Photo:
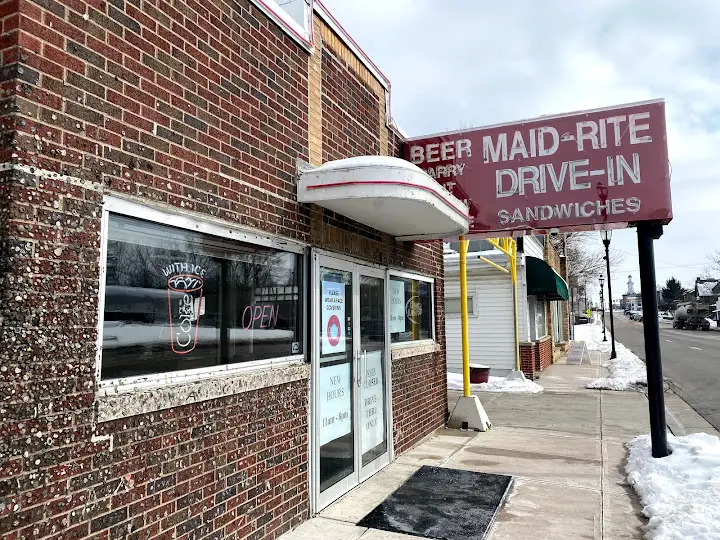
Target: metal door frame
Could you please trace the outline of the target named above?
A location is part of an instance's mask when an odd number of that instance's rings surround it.
[[[385,427],[387,443],[387,451],[363,468],[362,463],[361,439],[358,435],[358,447],[359,479],[360,483],[372,476],[390,463],[393,449],[392,438],[392,412],[391,369],[392,360],[391,356],[389,326],[388,287],[388,275],[387,270],[378,269],[361,264],[356,264],[357,276],[367,276],[382,279],[383,283],[383,320],[385,341],[384,348],[383,374],[385,382],[384,400],[385,404]],[[362,407],[361,392],[358,392],[356,406],[359,411]],[[359,417],[356,426],[360,435],[362,434],[362,423]],[[360,351],[360,341],[358,341],[358,359]],[[361,303],[358,301],[358,312]],[[358,278],[358,288],[360,283]],[[360,321],[358,316],[358,326]]]
[[[392,405],[392,361],[389,335],[388,306],[388,268],[318,249],[311,249],[311,274],[310,279],[311,303],[309,331],[311,368],[310,372],[308,461],[311,513],[315,514],[389,464],[394,456]],[[357,413],[360,408],[360,392],[353,392],[353,438],[355,463],[353,473],[324,492],[320,494],[318,429],[316,424],[319,408],[318,381],[320,366],[320,348],[317,342],[321,314],[320,309],[321,290],[318,280],[321,266],[340,270],[352,273],[353,309],[352,307],[353,331],[352,384],[357,385],[357,378],[360,373],[359,365],[360,343],[359,336],[360,322],[359,291],[361,275],[383,279],[384,287],[385,363],[384,364],[386,417],[385,424],[388,446],[388,451],[363,468],[361,449],[361,425]]]

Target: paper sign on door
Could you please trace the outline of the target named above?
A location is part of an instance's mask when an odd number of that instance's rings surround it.
[[[384,405],[384,400],[382,362],[382,351],[373,351],[367,353],[366,364],[361,396],[362,400],[362,450],[363,454],[384,442],[385,438]]]
[[[320,446],[350,433],[352,425],[351,410],[351,363],[344,363],[320,368],[320,380],[319,391],[320,395],[319,442]]]
[[[321,355],[345,352],[346,348],[345,313],[345,284],[336,282],[322,281],[322,299],[321,310],[322,314],[321,329],[322,336],[321,345]]]
[[[403,281],[389,280],[389,301],[390,333],[404,333],[406,329],[405,302],[405,284]]]

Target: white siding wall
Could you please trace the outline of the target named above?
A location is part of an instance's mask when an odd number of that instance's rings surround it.
[[[469,317],[469,330],[470,362],[491,366],[491,375],[503,376],[513,370],[515,365],[513,305],[512,285],[509,276],[496,270],[484,270],[468,276],[468,295],[474,297],[475,313]],[[446,333],[447,365],[448,371],[460,373],[462,369],[462,345],[460,316],[446,314]],[[446,277],[445,286],[445,298],[460,298],[459,277]],[[519,289],[519,302],[524,297]]]
[[[538,239],[533,236],[527,236],[523,237],[523,250],[525,254],[531,256],[544,260],[543,246]]]
[[[521,342],[527,342],[530,340],[529,333],[529,313],[527,299],[527,285],[526,268],[524,265],[523,255],[519,254],[518,257],[517,275],[519,327],[519,337]]]
[[[518,259],[518,296],[520,320],[520,342],[526,342],[530,341],[530,334],[529,330],[531,322],[533,325],[535,321],[530,321],[527,300],[527,280],[526,271],[519,254]],[[538,238],[528,235],[523,238],[523,251],[524,255],[538,258],[544,260],[543,246]]]

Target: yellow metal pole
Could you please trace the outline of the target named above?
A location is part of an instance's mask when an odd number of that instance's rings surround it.
[[[461,312],[462,345],[463,375],[463,389],[465,397],[470,397],[471,393],[470,386],[470,380],[468,322],[467,289],[467,269],[466,260],[469,241],[465,240],[464,236],[460,236],[460,290]]]
[[[497,264],[482,256],[477,257],[482,261],[488,264],[505,273],[509,273],[509,270]]]
[[[489,238],[488,241],[491,245],[509,257],[512,255],[508,247],[507,239],[503,238],[502,246],[498,241],[498,240],[493,238]]]
[[[412,335],[414,340],[419,340],[420,338],[419,331],[420,327],[418,319],[417,308],[419,301],[419,282],[416,280],[412,280],[412,288],[411,311],[412,331]]]
[[[515,340],[516,370],[521,371],[519,347],[519,331],[518,310],[517,277],[517,243],[513,238],[511,249],[512,256],[511,259],[511,277],[513,285],[514,305]]]

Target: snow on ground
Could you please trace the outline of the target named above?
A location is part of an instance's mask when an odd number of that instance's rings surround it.
[[[717,540],[720,536],[720,438],[703,433],[679,437],[668,435],[668,444],[672,454],[668,457],[656,459],[651,457],[651,440],[649,435],[638,436],[628,444],[629,454],[626,470],[628,481],[638,495],[643,506],[643,514],[649,518],[646,537],[650,540]]]
[[[545,389],[536,383],[518,375],[517,373],[512,373],[505,378],[501,377],[489,376],[489,383],[471,384],[471,391],[499,392],[520,393],[540,393]],[[447,384],[449,390],[463,390],[463,378],[462,374],[452,373],[447,373]]]
[[[630,390],[635,390],[640,386],[647,386],[646,366],[644,362],[621,343],[616,341],[616,348],[617,358],[603,364],[609,371],[608,377],[594,380],[587,384],[586,388],[597,389],[604,389],[621,391]],[[611,352],[611,341],[609,337],[607,342],[602,342],[602,326],[598,324],[575,325],[575,340],[585,341],[588,349],[608,354]]]

